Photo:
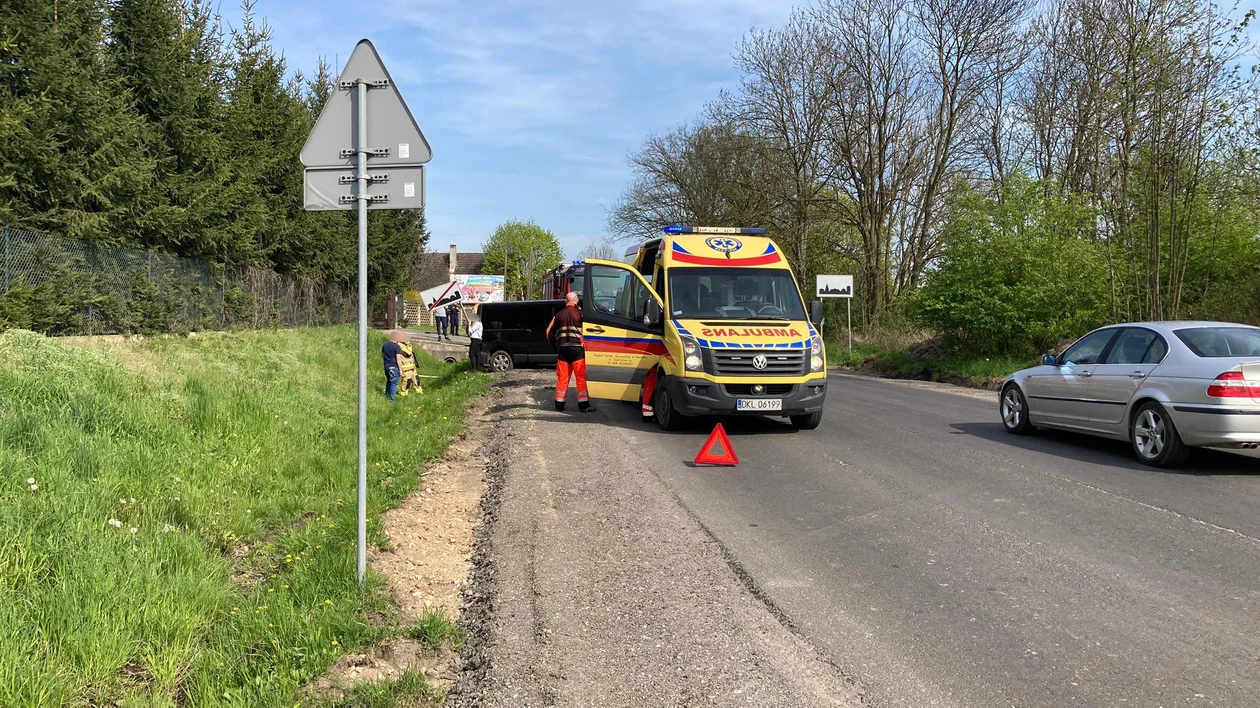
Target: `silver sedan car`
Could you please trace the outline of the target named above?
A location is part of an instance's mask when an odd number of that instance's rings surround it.
[[[1183,462],[1192,446],[1252,449],[1260,448],[1260,327],[1218,322],[1146,322],[1110,326],[1090,332],[1057,356],[1046,355],[1041,366],[1018,371],[1007,378],[999,396],[1000,413],[1007,432],[1024,435],[1039,427],[1059,429],[1130,441],[1140,462],[1165,468]]]

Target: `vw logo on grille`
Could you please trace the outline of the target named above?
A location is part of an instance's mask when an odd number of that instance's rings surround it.
[[[754,368],[758,370],[763,370],[767,368],[768,362],[766,355],[758,355],[753,358],[752,363]]]

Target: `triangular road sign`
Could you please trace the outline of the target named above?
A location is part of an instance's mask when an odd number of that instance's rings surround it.
[[[721,423],[718,423],[694,460],[695,465],[710,465],[733,466],[738,465],[738,458],[735,453],[728,437]],[[717,448],[721,448],[721,453],[715,452]]]
[[[355,167],[356,156],[342,152],[353,150],[357,117],[356,86],[352,82],[361,79],[368,81],[367,102],[367,148],[376,151],[369,162],[373,171],[396,165],[419,165],[432,160],[431,148],[372,44],[367,38],[356,45],[332,93],[300,154],[300,160],[305,167]]]

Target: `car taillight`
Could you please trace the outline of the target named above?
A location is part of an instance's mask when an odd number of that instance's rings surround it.
[[[1260,382],[1246,380],[1242,371],[1231,371],[1223,373],[1212,382],[1208,390],[1208,396],[1222,398],[1250,398],[1255,397],[1260,398]]]

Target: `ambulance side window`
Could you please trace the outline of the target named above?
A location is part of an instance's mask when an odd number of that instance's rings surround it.
[[[590,274],[594,299],[593,307],[600,313],[638,322],[643,317],[646,301],[652,297],[651,291],[629,270],[603,266],[592,266]]]

